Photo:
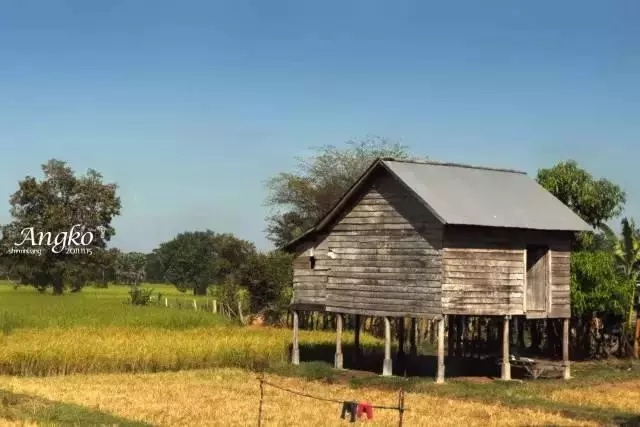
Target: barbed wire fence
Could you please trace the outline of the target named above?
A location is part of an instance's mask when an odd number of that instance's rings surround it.
[[[263,416],[264,390],[266,385],[285,392],[315,400],[340,404],[350,403],[349,401],[318,396],[295,390],[279,385],[275,384],[264,379],[263,375],[256,377],[260,383],[260,397],[258,417],[258,427],[262,427]],[[408,410],[404,405],[404,390],[400,389],[398,393],[398,406],[369,405],[370,408],[381,410],[391,410],[398,411],[398,426],[402,427],[404,414]]]

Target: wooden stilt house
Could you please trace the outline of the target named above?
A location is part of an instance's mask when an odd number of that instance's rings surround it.
[[[294,295],[291,307],[294,312],[294,336],[292,362],[299,363],[298,336],[298,310],[326,311],[337,314],[338,338],[342,329],[342,315],[380,316],[385,319],[385,357],[382,374],[391,376],[390,333],[390,318],[428,318],[438,320],[438,359],[437,382],[444,382],[444,318],[450,315],[498,316],[504,319],[502,377],[510,379],[508,328],[510,316],[564,319],[563,354],[565,378],[569,376],[568,343],[568,320],[570,316],[570,247],[576,231],[592,230],[582,219],[523,172],[455,164],[398,160],[383,158],[374,161],[327,215],[312,228],[282,248],[294,254]],[[336,352],[336,367],[342,368],[342,352],[339,337]]]

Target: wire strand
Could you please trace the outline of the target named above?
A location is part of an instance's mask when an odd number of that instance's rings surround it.
[[[271,383],[261,378],[258,378],[261,382],[277,389],[304,397],[305,397],[317,400],[341,404],[348,401],[343,400],[333,399],[316,396],[312,395],[302,392],[294,390],[281,386]],[[398,406],[369,405],[373,408],[378,409],[384,409],[400,411],[407,411],[409,409]]]

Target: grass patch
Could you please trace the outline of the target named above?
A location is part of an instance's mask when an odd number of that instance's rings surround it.
[[[154,372],[229,366],[260,370],[277,365],[284,365],[289,358],[291,330],[272,328],[248,328],[233,324],[224,317],[208,312],[176,309],[154,306],[134,306],[126,303],[128,287],[118,286],[105,289],[86,288],[80,293],[57,296],[39,293],[31,288],[14,289],[5,285],[0,287],[0,374],[39,376],[108,372]],[[303,355],[319,355],[323,357],[334,352],[335,334],[331,332],[315,332],[301,331],[301,351]],[[365,349],[378,345],[380,341],[364,334],[361,341]],[[353,341],[353,335],[346,333],[345,346]]]
[[[293,365],[287,361],[272,365],[268,371],[269,373],[289,377],[296,377],[303,378],[307,380],[322,380],[328,383],[332,383],[337,382],[341,371],[335,369],[332,365],[326,362],[315,361],[313,362],[304,362],[297,366]]]
[[[126,303],[128,297],[127,292],[128,288],[124,286],[104,289],[88,288],[79,293],[56,296],[39,293],[32,288],[22,287],[16,290],[6,285],[0,285],[0,331],[5,334],[17,329],[32,328],[73,328],[79,326],[97,327],[102,326],[151,327],[170,329],[184,329],[229,324],[228,320],[215,314],[201,311],[183,310],[154,306],[134,306]]]

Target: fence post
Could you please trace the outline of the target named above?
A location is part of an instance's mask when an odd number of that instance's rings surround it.
[[[238,300],[238,314],[241,324],[244,324],[244,320],[242,310],[242,304],[240,300]]]
[[[404,404],[404,390],[400,388],[399,395],[399,404],[398,408],[399,412],[399,427],[402,427],[403,425]]]
[[[217,302],[214,298],[213,303],[213,312],[216,313],[217,313]]]
[[[264,391],[264,387],[262,375],[259,379],[260,383],[260,396],[259,407],[258,422],[258,426],[260,427],[262,424],[262,413],[263,409]]]
[[[168,304],[168,299],[169,298],[165,297],[165,307],[166,307],[170,306]]]
[[[197,311],[197,304],[195,298],[193,301],[193,306],[195,311]]]

